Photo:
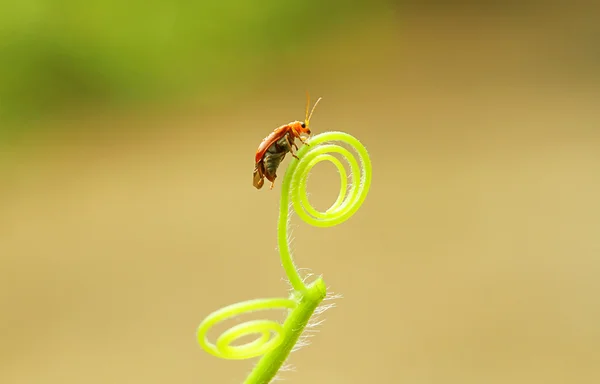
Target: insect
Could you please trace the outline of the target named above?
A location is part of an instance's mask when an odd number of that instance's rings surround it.
[[[255,155],[255,166],[253,174],[253,184],[255,188],[260,189],[264,186],[264,177],[271,182],[270,189],[273,189],[275,181],[277,177],[276,171],[288,152],[295,158],[298,159],[293,149],[299,150],[295,141],[297,137],[303,144],[309,145],[301,135],[310,135],[311,131],[309,127],[309,123],[315,108],[321,99],[317,99],[309,115],[310,98],[307,92],[306,118],[304,122],[296,121],[280,126],[263,139]]]

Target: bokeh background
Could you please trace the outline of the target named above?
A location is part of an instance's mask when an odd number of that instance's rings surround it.
[[[287,288],[274,244],[279,189],[256,191],[251,184],[254,153],[261,139],[278,125],[304,117],[305,91],[324,98],[313,117],[313,131],[343,130],[359,138],[370,150],[374,167],[373,186],[365,204],[350,221],[331,229],[312,228],[293,218],[296,263],[322,275],[333,291],[343,295],[310,345],[290,356],[296,371],[281,374],[289,383],[598,383],[600,374],[600,10],[592,1],[449,2],[224,0],[217,2],[87,0],[2,2],[0,38],[0,383],[240,383],[254,362],[220,360],[204,352],[195,341],[195,328],[208,313],[228,304],[257,297],[285,296]],[[331,165],[318,165],[310,179],[311,202],[324,209],[336,196],[338,179]]]

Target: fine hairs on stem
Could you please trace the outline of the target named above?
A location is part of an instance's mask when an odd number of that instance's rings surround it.
[[[371,182],[371,163],[367,150],[355,137],[343,132],[326,132],[313,136],[297,153],[299,160],[293,158],[287,167],[281,186],[281,196],[277,230],[277,239],[282,265],[293,289],[288,298],[275,298],[255,299],[230,305],[212,313],[197,328],[197,338],[201,347],[214,356],[226,359],[246,359],[262,356],[244,383],[249,384],[267,384],[273,380],[291,352],[297,345],[299,339],[315,313],[326,296],[327,292],[324,280],[320,277],[308,285],[304,282],[291,256],[289,240],[289,227],[290,203],[297,215],[308,224],[319,227],[328,227],[340,224],[347,220],[360,208],[368,193]],[[322,212],[317,210],[309,203],[306,187],[310,170],[320,161],[331,161],[338,170],[340,177],[340,189],[338,197],[330,208]],[[237,324],[223,332],[213,344],[207,337],[209,329],[223,321],[248,312],[274,309],[288,309],[288,315],[283,324],[269,320],[253,320]],[[255,340],[239,345],[232,345],[236,340],[249,335],[256,335]],[[344,159],[349,168],[352,182],[349,187],[347,171],[342,162],[332,154],[337,154]],[[343,143],[354,150],[355,156],[351,151],[333,142]]]

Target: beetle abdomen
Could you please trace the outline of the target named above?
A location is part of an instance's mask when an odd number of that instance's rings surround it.
[[[277,176],[276,173],[279,166],[285,157],[286,153],[285,152],[277,154],[269,154],[265,156],[263,161],[265,170],[265,175],[271,182]]]
[[[288,137],[289,133],[271,145],[267,150],[263,158],[263,162],[264,166],[265,174],[268,180],[273,181],[277,177],[276,172],[279,166],[285,157],[287,153],[291,150],[290,142]]]

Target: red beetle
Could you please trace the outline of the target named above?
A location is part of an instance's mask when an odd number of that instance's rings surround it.
[[[298,159],[292,148],[299,149],[294,140],[297,138],[304,144],[308,145],[301,134],[310,135],[309,121],[316,106],[322,98],[320,98],[316,101],[309,115],[309,111],[310,99],[307,93],[306,118],[304,122],[298,121],[291,122],[277,128],[264,139],[259,146],[255,156],[255,166],[253,176],[253,186],[260,190],[264,184],[265,176],[271,183],[270,190],[274,187],[275,180],[277,177],[276,171],[288,152],[290,152],[294,158]]]

